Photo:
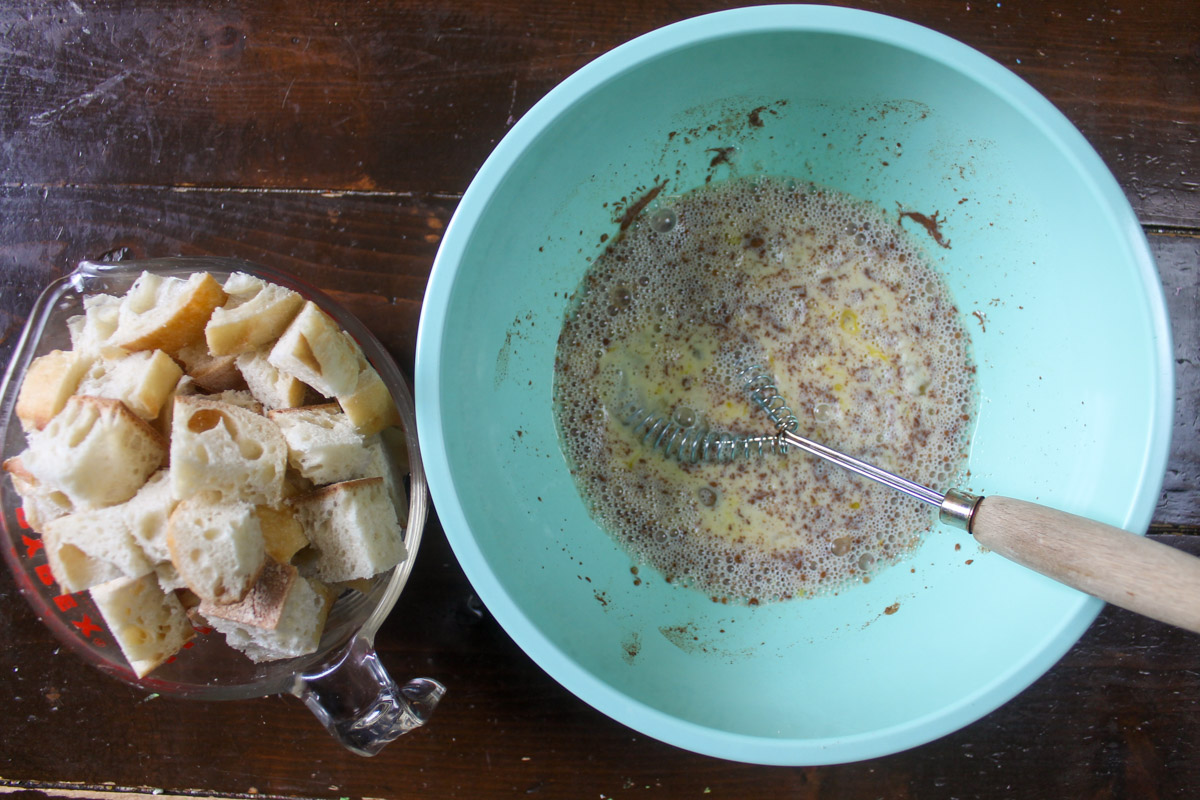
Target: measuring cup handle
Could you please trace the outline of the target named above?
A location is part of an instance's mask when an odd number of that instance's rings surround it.
[[[970,530],[980,544],[1014,561],[1113,604],[1194,632],[1200,632],[1200,558],[1156,541],[1102,523],[1024,501],[992,496],[981,499],[970,523]]]
[[[337,740],[349,750],[363,756],[374,756],[388,743],[425,723],[444,694],[445,686],[430,678],[416,678],[401,686],[393,680],[380,661],[371,641],[360,634],[352,639],[339,654],[317,671],[298,675],[292,693],[299,697]]]

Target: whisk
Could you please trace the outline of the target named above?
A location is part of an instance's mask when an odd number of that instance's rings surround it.
[[[1028,568],[1115,605],[1200,634],[1200,559],[1175,548],[1104,523],[1029,502],[1001,496],[983,496],[952,488],[942,492],[911,481],[798,434],[799,421],[779,391],[772,373],[757,364],[744,369],[739,376],[754,403],[764,411],[775,428],[774,434],[742,435],[680,424],[631,403],[623,419],[648,446],[687,463],[724,462],[773,454],[785,455],[792,446],[938,508],[940,522],[971,533],[981,545]]]

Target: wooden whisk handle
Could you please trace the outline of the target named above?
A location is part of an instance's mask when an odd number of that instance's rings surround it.
[[[971,519],[970,530],[981,545],[1038,572],[1118,606],[1194,632],[1200,632],[1200,559],[1164,544],[1112,526],[1028,502],[1002,497],[988,496],[980,501]]]

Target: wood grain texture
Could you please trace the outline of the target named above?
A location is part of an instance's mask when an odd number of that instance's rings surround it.
[[[83,259],[117,251],[133,256],[204,254],[240,257],[290,271],[326,289],[370,327],[410,376],[424,286],[445,227],[476,170],[517,119],[561,80],[613,47],[663,24],[740,4],[702,0],[581,2],[390,0],[340,4],[322,0],[136,3],[125,0],[13,0],[0,5],[0,355],[6,363],[37,292]],[[0,794],[34,797],[197,796],[303,798],[693,797],[834,800],[865,798],[1194,798],[1200,787],[1200,637],[1109,606],[1065,658],[1011,702],[953,734],[908,752],[855,764],[810,768],[766,768],[706,758],[648,739],[588,707],[540,671],[478,603],[435,518],[428,526],[412,579],[377,640],[382,660],[397,678],[430,674],[451,686],[432,723],[366,760],[340,750],[297,699],[279,697],[233,703],[182,701],[141,693],[85,667],[41,626],[5,570],[0,575]],[[1163,491],[1151,528],[1155,539],[1199,556],[1200,534],[1200,20],[1193,0],[1123,6],[1075,0],[1041,3],[947,0],[863,0],[852,5],[920,23],[973,46],[1024,78],[1066,114],[1109,165],[1148,232],[1172,319],[1177,377],[1174,436]]]
[[[569,74],[610,49],[655,27],[738,4],[688,0],[658,5],[626,0],[563,4],[547,14],[539,2],[383,2],[334,5],[316,0],[198,4],[170,1],[142,7],[124,3],[26,2],[0,9],[5,48],[0,85],[0,174],[7,185],[173,185],[307,188],[460,194],[495,143],[529,107]],[[1153,224],[1190,226],[1200,215],[1200,188],[1195,168],[1200,118],[1200,37],[1192,0],[1164,0],[1151,12],[1097,6],[1084,0],[1052,4],[869,0],[855,5],[928,26],[973,46],[1026,79],[1068,115],[1114,171],[1142,220]]]

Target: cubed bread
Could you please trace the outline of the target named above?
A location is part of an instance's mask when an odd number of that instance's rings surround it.
[[[25,469],[20,456],[15,456],[3,462],[3,468],[9,475],[14,488],[22,502],[21,508],[26,522],[32,530],[40,533],[47,522],[70,513],[74,510],[72,503],[63,493],[39,483],[36,478]]]
[[[359,369],[354,388],[349,394],[337,395],[336,399],[350,420],[361,434],[368,436],[378,432],[386,427],[400,424],[399,413],[389,390],[378,373],[359,352]]]
[[[214,356],[235,355],[260,348],[278,339],[304,304],[304,297],[291,290],[244,273],[234,273],[227,278],[223,288],[228,298],[224,305],[215,309],[205,329],[205,336],[208,349]]]
[[[152,572],[152,566],[133,537],[127,519],[127,510],[124,504],[100,509],[79,511],[53,520],[46,524],[43,531],[43,543],[52,575],[64,592],[73,593],[119,577],[137,577]]]
[[[260,504],[256,509],[264,540],[264,545],[269,556],[277,561],[284,563],[289,562],[296,553],[309,544],[300,523],[296,520],[294,510],[287,505],[276,508]]]
[[[289,500],[316,554],[312,567],[314,575],[322,581],[334,583],[372,576],[393,567],[406,557],[403,535],[391,497],[383,479],[377,477],[338,483]]]
[[[77,394],[120,400],[132,411],[143,419],[152,420],[157,418],[165,401],[170,397],[183,372],[176,362],[162,350],[142,350],[117,358],[101,358],[93,361],[78,384]]]
[[[257,415],[263,415],[265,410],[262,404],[247,390],[227,390],[214,394],[208,395],[206,399],[213,401],[234,405],[252,412]]]
[[[22,457],[23,465],[42,485],[65,494],[76,508],[96,508],[124,502],[134,495],[150,475],[162,465],[167,453],[167,445],[160,433],[144,420],[132,412],[121,401],[75,394],[44,429],[28,433],[29,448]]]
[[[177,653],[194,636],[194,630],[181,603],[175,595],[162,590],[152,573],[135,578],[121,578],[93,587],[90,592],[92,598],[125,657],[139,679],[143,677]]]
[[[16,404],[16,413],[25,431],[40,430],[64,407],[69,397],[76,392],[81,380],[93,360],[74,351],[54,350],[33,360],[25,373]]]
[[[284,611],[287,599],[298,577],[297,569],[291,565],[268,558],[256,581],[243,599],[235,603],[218,604],[203,599],[198,607],[201,614],[207,620],[220,619],[271,631],[276,628]]]
[[[312,406],[270,411],[269,416],[278,426],[287,443],[289,462],[294,469],[317,485],[321,485],[368,477],[378,477],[382,474],[365,437],[361,435],[337,402]]]
[[[277,506],[282,499],[282,490],[287,461],[287,445],[277,426],[268,418],[242,407],[197,396],[176,396],[170,448],[172,487],[176,497],[182,499],[203,491],[215,491],[226,497]]]
[[[240,354],[236,358],[236,365],[249,390],[262,405],[268,409],[289,408],[302,406],[309,390],[307,385],[292,375],[281,372],[268,361],[268,349],[261,349]]]
[[[243,599],[259,576],[267,558],[259,519],[252,504],[227,500],[214,493],[206,493],[186,498],[178,503],[168,521],[167,542],[171,562],[188,588],[203,600],[220,604],[234,603]]]
[[[359,370],[359,348],[352,338],[342,331],[336,322],[311,301],[307,301],[302,309],[271,349],[268,356],[269,362],[279,370],[298,378],[324,396],[330,398],[353,393],[357,385]]]
[[[74,351],[88,358],[111,357],[119,357],[129,352],[113,344],[111,340],[118,326],[121,298],[105,294],[88,295],[83,301],[84,314],[72,317],[66,322]]]
[[[168,470],[162,469],[151,476],[137,494],[122,506],[125,510],[123,516],[135,541],[142,550],[148,561],[153,565],[169,561],[170,555],[167,543],[167,527],[170,516],[178,502],[171,491]]]
[[[144,272],[136,281],[121,301],[117,328],[111,339],[111,343],[128,350],[160,349],[172,354],[203,337],[204,329],[214,309],[226,302],[226,296],[219,283],[208,272],[193,273],[187,280]]]
[[[236,364],[236,355],[213,356],[203,340],[199,340],[181,349],[177,354],[186,372],[200,388],[207,392],[214,393],[229,390],[246,389],[246,383]]]
[[[297,575],[285,600],[277,622],[272,630],[213,617],[204,617],[213,628],[224,635],[228,644],[244,653],[252,660],[257,663],[296,657],[316,652],[334,597],[333,592],[318,581]]]

